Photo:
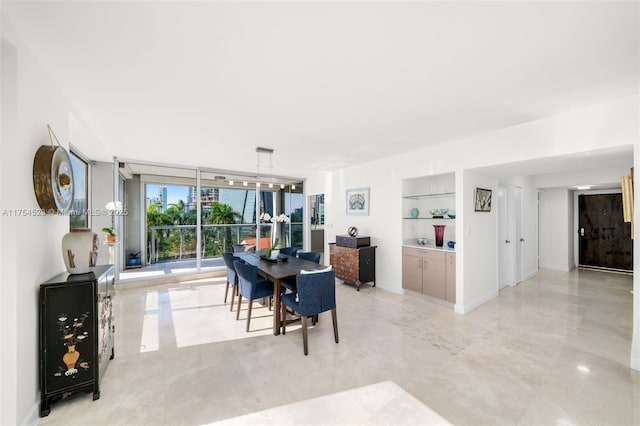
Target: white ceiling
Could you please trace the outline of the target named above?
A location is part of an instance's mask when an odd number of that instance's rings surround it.
[[[639,31],[638,2],[362,2],[274,2],[164,1],[120,2],[2,1],[3,18],[20,35],[77,107],[79,116],[94,129],[105,145],[82,146],[86,154],[98,160],[110,160],[113,154],[123,158],[244,171],[255,169],[257,145],[274,148],[273,168],[279,175],[306,176],[310,171],[335,169],[438,143],[538,119],[566,111],[638,93]],[[557,167],[573,168],[570,158]]]

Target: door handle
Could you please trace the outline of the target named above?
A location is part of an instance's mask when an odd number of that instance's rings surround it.
[[[584,229],[583,227],[579,229],[579,232],[580,236],[584,237],[585,234]]]
[[[523,238],[521,238],[520,241],[523,242],[526,240]]]
[[[508,240],[505,240],[505,243],[509,243],[512,241]]]

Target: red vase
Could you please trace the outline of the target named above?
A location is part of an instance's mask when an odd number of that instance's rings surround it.
[[[446,225],[433,225],[433,226],[435,230],[435,243],[436,247],[442,247],[443,243],[444,229]]]

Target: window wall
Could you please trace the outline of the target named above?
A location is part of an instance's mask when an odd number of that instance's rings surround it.
[[[202,260],[220,257],[222,253],[232,251],[233,246],[239,244],[258,246],[256,231],[260,232],[260,248],[269,248],[274,225],[270,223],[257,223],[256,204],[257,190],[243,187],[201,185],[199,193],[196,185],[163,183],[157,182],[144,182],[146,221],[146,255],[147,263],[156,263],[197,258],[198,200],[200,204],[200,239]],[[260,198],[260,213],[268,213],[271,217],[284,212],[292,220],[281,229],[282,245],[292,245],[302,248],[302,193],[297,193],[264,190],[259,192]]]
[[[88,228],[90,225],[88,212],[89,162],[82,158],[83,157],[72,149],[70,149],[70,157],[74,180],[74,198],[72,208],[70,212],[70,229],[81,228]]]

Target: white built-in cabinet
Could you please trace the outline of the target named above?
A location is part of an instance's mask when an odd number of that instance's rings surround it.
[[[402,285],[404,289],[456,304],[456,255],[454,250],[448,249],[447,241],[455,241],[456,227],[456,208],[455,173],[403,180],[402,209],[403,231],[402,264]],[[433,225],[445,225],[444,244],[443,248],[435,247],[435,234]],[[431,211],[435,209],[447,209],[447,214],[435,218]],[[427,246],[418,246],[417,238],[427,238]],[[411,213],[415,209],[419,210],[417,215]]]

